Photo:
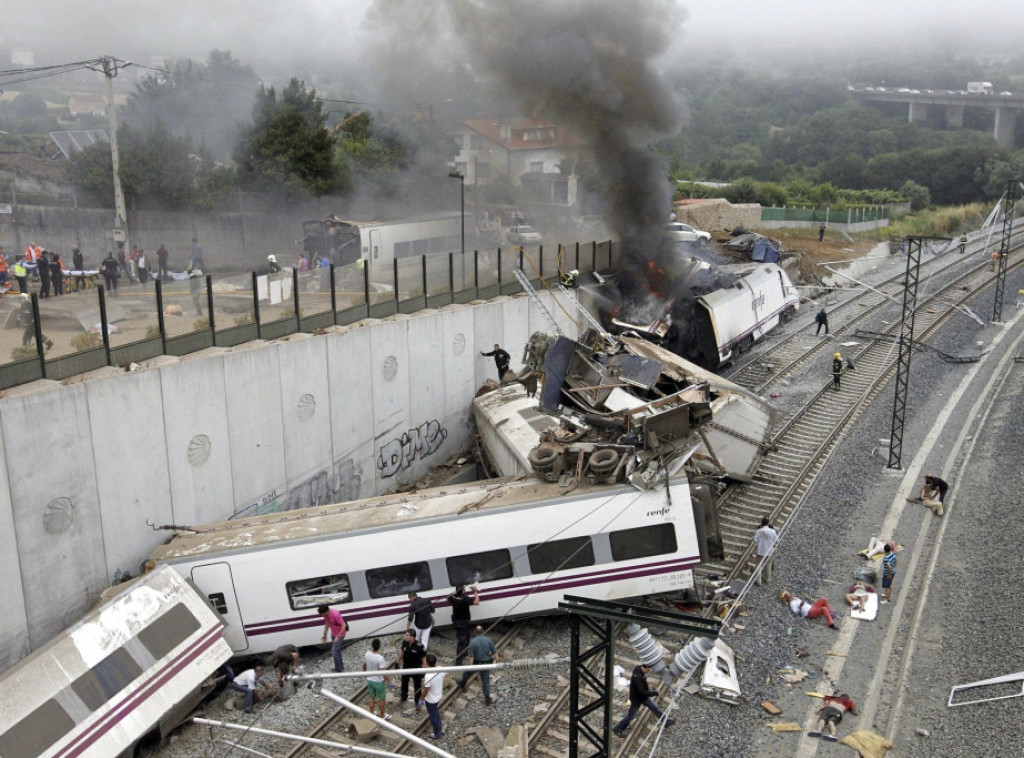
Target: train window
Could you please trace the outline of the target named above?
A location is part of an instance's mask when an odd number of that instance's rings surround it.
[[[71,688],[91,711],[97,710],[142,674],[142,669],[125,648],[119,648],[95,665],[87,672],[79,677],[72,683]]]
[[[320,606],[351,602],[352,598],[351,588],[347,574],[338,574],[288,582],[286,587],[291,607],[295,610]]]
[[[612,556],[615,561],[633,560],[650,556],[675,553],[678,549],[674,524],[659,524],[656,525],[612,532],[609,534]]]
[[[213,606],[216,611],[222,615],[227,615],[228,609],[226,598],[224,593],[213,593],[207,596],[209,601]]]
[[[60,703],[52,697],[0,736],[0,754],[6,758],[36,758],[75,728],[75,722]]]
[[[413,592],[432,590],[432,585],[429,568],[426,562],[419,562],[367,570],[365,573],[368,590],[372,599],[403,595]]]
[[[495,550],[453,557],[446,559],[447,570],[450,584],[454,586],[460,584],[472,585],[479,582],[511,578],[513,574],[512,564],[509,551],[505,549]]]
[[[555,540],[528,546],[528,554],[530,567],[533,574],[544,574],[559,570],[565,570],[594,565],[595,561],[593,546],[589,537],[578,537],[560,540]]]
[[[399,258],[408,256],[410,253],[410,242],[396,242],[394,246],[394,257]]]
[[[413,255],[424,255],[430,252],[430,239],[421,239],[413,241]]]
[[[178,604],[151,624],[139,632],[138,639],[152,655],[155,659],[160,660],[166,656],[177,646],[186,640],[200,628],[200,622],[184,604]]]

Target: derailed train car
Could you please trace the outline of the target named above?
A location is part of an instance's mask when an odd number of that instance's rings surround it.
[[[729,361],[733,356],[747,351],[770,331],[793,316],[799,308],[799,295],[785,271],[778,264],[743,264],[721,267],[740,276],[732,286],[699,296],[694,311],[694,321],[687,353],[682,353],[699,364],[712,370]]]
[[[174,571],[164,568],[145,575],[0,676],[0,755],[4,758],[108,758],[132,755],[139,741],[164,737],[200,703],[212,684],[209,678],[232,654],[222,635],[224,624],[202,597]]]
[[[610,322],[618,332],[633,332],[702,367],[713,371],[749,349],[773,329],[791,318],[799,309],[799,294],[784,269],[775,263],[749,263],[713,267],[706,263],[693,261],[689,270],[684,269],[674,289],[683,291],[654,314],[649,305],[639,311],[628,307]],[[730,283],[713,289],[707,285],[723,280]],[[668,291],[674,287],[662,283],[659,288]]]
[[[572,491],[542,480],[499,479],[205,525],[195,533],[179,533],[152,554],[152,559],[191,579],[222,613],[228,624],[226,635],[236,655],[268,652],[282,644],[319,645],[324,624],[316,609],[323,604],[338,608],[349,625],[349,638],[399,633],[405,629],[410,591],[431,599],[436,607],[435,624],[451,624],[451,609],[446,600],[456,584],[478,584],[481,597],[473,617],[486,619],[553,612],[565,593],[607,600],[681,590],[693,586],[692,569],[700,560],[693,512],[686,478],[664,487],[640,490],[606,475],[600,482],[580,481]]]

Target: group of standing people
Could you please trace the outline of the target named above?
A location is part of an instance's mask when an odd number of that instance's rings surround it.
[[[498,658],[497,647],[481,626],[476,627],[470,641],[471,608],[480,603],[480,595],[476,584],[468,589],[460,583],[447,599],[452,608],[452,620],[457,634],[455,665],[462,665],[467,656],[474,665],[495,662]],[[407,625],[396,661],[401,669],[434,668],[437,664],[437,656],[427,650],[433,628],[435,608],[431,600],[413,592],[408,594],[409,602]],[[434,738],[444,737],[440,711],[445,671],[432,674],[401,674],[400,705],[407,703],[411,693],[417,713],[425,707],[432,724]],[[386,708],[387,689],[394,686],[392,676],[385,673],[387,662],[381,651],[381,639],[373,638],[363,658],[363,671],[373,672],[367,679],[369,710],[378,712],[382,719],[391,720]],[[345,670],[343,648],[349,627],[340,611],[327,605],[319,605],[316,612],[325,620],[321,642],[330,641],[334,670],[339,673]],[[489,671],[479,671],[486,705],[492,704]],[[458,688],[465,690],[470,674],[466,671],[457,683]],[[287,674],[278,670],[280,684]]]

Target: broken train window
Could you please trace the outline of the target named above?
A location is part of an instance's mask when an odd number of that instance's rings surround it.
[[[292,609],[301,609],[327,605],[351,602],[352,598],[350,584],[347,574],[338,574],[293,581],[286,584],[289,600]]]

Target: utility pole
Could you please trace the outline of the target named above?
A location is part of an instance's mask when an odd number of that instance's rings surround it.
[[[113,79],[120,69],[130,64],[119,61],[111,56],[104,56],[99,60],[102,67],[102,72],[106,78],[106,102],[112,162],[115,209],[115,215],[112,238],[115,243],[123,243],[125,248],[129,249],[129,242],[125,203],[120,177],[120,168],[117,135],[117,127],[116,110],[113,94]]]

